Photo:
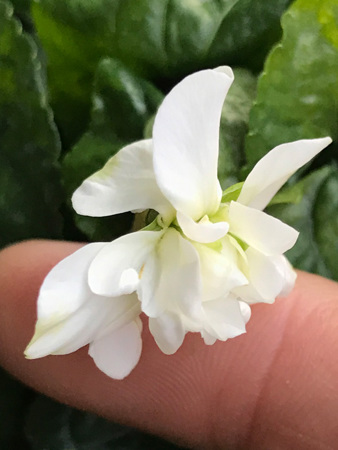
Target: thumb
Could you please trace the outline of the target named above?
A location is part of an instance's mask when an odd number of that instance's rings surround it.
[[[247,334],[223,343],[219,342],[208,348],[197,335],[189,334],[180,350],[173,356],[163,355],[155,344],[146,326],[143,333],[143,350],[140,362],[130,375],[122,381],[112,380],[97,369],[85,348],[67,356],[51,356],[37,360],[24,360],[23,351],[32,336],[36,314],[36,301],[39,288],[45,276],[56,263],[79,248],[81,244],[43,241],[21,243],[0,252],[0,362],[5,368],[30,386],[62,402],[97,413],[105,417],[161,436],[190,447],[213,448],[299,448],[303,449],[334,448],[338,438],[337,418],[338,410],[338,361],[334,356],[338,351],[338,284],[317,276],[300,272],[295,290],[287,299],[280,299],[273,305],[256,305],[247,328]]]

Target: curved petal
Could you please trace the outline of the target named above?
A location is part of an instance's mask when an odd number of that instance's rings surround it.
[[[230,247],[223,249],[222,253],[214,250],[207,246],[199,244],[195,244],[195,248],[197,249],[199,255],[200,261],[202,281],[202,297],[203,301],[208,301],[217,299],[226,295],[234,288],[248,283],[248,281],[244,275],[237,266],[237,253],[236,249]]]
[[[111,296],[116,296],[124,294],[128,294],[136,290],[140,280],[141,271],[149,254],[153,252],[157,242],[163,234],[163,231],[139,231],[121,237],[104,246],[104,247],[98,254],[90,266],[88,274],[89,285],[93,292],[100,295]]]
[[[187,215],[181,212],[177,212],[177,221],[183,232],[188,238],[194,241],[202,243],[211,243],[225,236],[229,228],[229,224],[226,222],[222,222],[212,223],[205,215],[205,221],[203,217],[198,223],[197,223]]]
[[[51,354],[64,354],[72,352],[92,341],[94,337],[103,332],[107,327],[111,329],[122,325],[127,320],[133,320],[141,310],[136,295],[113,298],[109,298],[98,296],[92,293],[87,283],[88,268],[92,260],[105,244],[98,243],[85,246],[59,263],[47,276],[41,288],[38,300],[38,318],[35,333],[25,352],[27,358],[37,358]]]
[[[140,319],[128,323],[124,326],[101,338],[96,340],[90,344],[89,350],[89,354],[93,359],[97,367],[109,377],[120,380],[126,377],[132,371],[139,361],[142,349],[142,345]]]
[[[288,179],[301,167],[309,161],[332,142],[332,138],[326,137],[327,138],[304,140],[300,140],[293,142],[283,144],[276,147],[264,156],[255,166],[250,173],[245,181],[240,194],[237,200],[238,202],[251,207],[262,210],[266,207],[272,198]]]
[[[259,210],[247,207],[237,202],[230,202],[229,213],[230,232],[242,240],[249,245],[267,255],[282,254],[291,248],[295,243],[298,237],[299,233],[293,228],[279,220]]]
[[[206,318],[205,324],[205,328],[208,333],[223,341],[237,336],[246,332],[245,325],[245,321],[243,317],[240,305],[237,299],[232,296],[228,296],[228,297],[204,303],[203,306]]]
[[[154,169],[158,185],[166,197],[177,210],[183,212],[195,220],[215,212],[218,208],[222,194],[217,175],[219,136],[220,117],[224,100],[233,80],[233,73],[229,67],[221,67],[214,70],[206,70],[195,73],[187,77],[171,90],[161,105],[155,119],[153,131],[154,157]]]
[[[41,320],[51,321],[55,323],[63,320],[80,308],[92,294],[89,288],[87,280],[89,266],[98,253],[105,247],[106,243],[92,243],[84,246],[58,263],[46,276],[40,289],[37,305],[38,311],[38,319]]]
[[[191,317],[195,317],[200,313],[201,307],[201,285],[199,259],[197,252],[191,243],[185,239],[174,228],[168,228],[154,250],[153,254],[150,255],[144,266],[141,281],[138,288],[138,294],[142,304],[142,310],[150,317],[158,317],[164,312],[184,313]]]
[[[284,284],[284,274],[279,271],[278,267],[281,262],[282,256],[267,256],[252,248],[249,248],[246,252],[248,258],[249,274],[249,279],[255,289],[260,295],[263,301],[266,301],[270,303],[274,301],[277,296],[281,291]]]
[[[170,313],[165,313],[160,316],[156,318],[149,318],[149,327],[150,331],[154,338],[158,346],[163,353],[170,355],[175,353],[179,348],[182,344],[185,336],[185,331],[182,323],[178,315]]]
[[[129,145],[123,148],[105,164],[103,168],[86,179],[74,193],[72,199],[73,207],[78,214],[97,217],[112,215],[128,211],[151,209],[155,210],[166,216],[174,214],[173,208],[165,198],[157,185],[154,174],[152,158],[152,140],[144,140]]]
[[[207,332],[204,330],[201,331],[201,336],[203,339],[205,344],[211,346],[209,345],[213,345],[217,340],[217,338],[211,335]]]
[[[250,320],[251,316],[251,310],[250,306],[246,303],[242,301],[239,301],[240,308],[243,319],[245,323],[245,324]]]
[[[297,278],[297,274],[285,256],[281,256],[277,269],[279,270],[283,278],[284,282],[281,290],[278,294],[278,296],[283,297],[284,297],[288,296],[294,287]]]
[[[235,295],[240,299],[240,303],[249,304],[249,305],[263,302],[266,303],[273,303],[275,299],[274,298],[270,299],[263,299],[262,297],[257,290],[253,287],[252,283],[247,284],[249,285],[240,286],[234,289],[232,292]]]
[[[241,286],[234,289],[234,293],[246,302],[251,304],[263,302],[266,303],[273,303],[278,296],[284,296],[288,295],[294,286],[297,275],[288,261],[283,255],[279,255],[267,256],[252,248],[248,248],[246,252],[248,265],[246,274],[250,283],[246,286]]]

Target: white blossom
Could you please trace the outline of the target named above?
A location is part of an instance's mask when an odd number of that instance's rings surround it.
[[[200,332],[207,345],[245,333],[245,325],[250,317],[250,304],[260,302],[272,303],[278,295],[286,295],[293,287],[296,275],[283,254],[295,244],[299,232],[262,211],[290,176],[331,142],[330,138],[303,140],[281,145],[270,151],[253,169],[245,181],[222,192],[217,176],[220,117],[224,100],[233,80],[233,74],[229,66],[195,73],[181,81],[165,98],[155,118],[152,139],[136,142],[121,149],[102,169],[86,179],[73,195],[73,205],[78,214],[101,217],[131,211],[155,210],[158,214],[155,220],[144,229],[121,237],[109,243],[89,244],[61,262],[50,272],[42,285],[38,302],[38,318],[35,335],[26,352],[27,357],[34,358],[52,354],[68,353],[90,343],[89,353],[99,368],[113,378],[123,378],[135,367],[141,354],[141,324],[139,315],[142,311],[148,318],[150,331],[163,353],[172,354],[180,347],[187,332]]]

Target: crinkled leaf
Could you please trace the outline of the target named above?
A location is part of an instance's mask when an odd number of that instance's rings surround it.
[[[338,40],[337,36],[338,20],[337,0],[297,0],[284,15],[282,22],[284,32],[281,44],[276,47],[269,56],[265,65],[264,72],[259,81],[257,99],[251,113],[249,125],[249,133],[246,144],[246,153],[250,169],[268,151],[280,143],[306,138],[312,138],[330,136],[334,139],[338,140],[338,75]],[[331,155],[337,147],[331,146]],[[324,153],[328,159],[329,150]]]
[[[36,237],[61,238],[61,219],[58,211],[61,201],[61,191],[57,161],[60,149],[58,134],[54,124],[52,114],[47,102],[46,92],[42,84],[41,69],[37,56],[37,49],[32,39],[22,31],[21,25],[13,16],[13,8],[6,2],[0,1],[0,125],[0,246],[22,239]]]
[[[315,237],[320,251],[327,266],[331,272],[334,279],[338,281],[338,264],[337,262],[338,248],[338,170],[336,167],[323,184],[318,192],[314,215],[315,227]]]
[[[218,176],[223,189],[238,181],[239,171],[244,159],[244,147],[245,137],[248,129],[249,113],[252,106],[256,91],[256,78],[249,72],[243,69],[234,69],[235,79],[226,98],[222,111],[220,129],[220,139]]]
[[[290,0],[256,0],[130,0],[46,0],[36,1],[33,5],[34,17],[39,36],[48,55],[49,69],[49,80],[54,109],[66,142],[70,142],[82,133],[89,116],[89,97],[96,65],[101,58],[107,56],[117,58],[136,73],[152,80],[160,80],[172,83],[188,73],[204,67],[225,64],[261,65],[265,54],[280,35],[279,19]]]
[[[25,30],[32,30],[33,26],[32,24],[30,8],[31,8],[31,0],[11,0],[11,4],[13,5],[14,9],[15,16],[17,16],[21,21],[23,25]]]
[[[334,233],[338,234],[337,224],[337,220],[333,219],[331,225],[332,216],[325,224],[318,221],[318,205],[320,205],[321,210],[328,207],[331,201],[328,197],[324,197],[325,203],[323,201],[322,189],[326,190],[325,185],[331,178],[333,171],[332,167],[325,167],[312,173],[299,182],[295,189],[302,192],[302,198],[300,202],[296,203],[280,203],[268,207],[267,212],[276,217],[300,231],[299,237],[294,247],[286,254],[291,263],[297,268],[328,277],[332,277],[334,272],[330,266],[330,255],[323,245],[323,241],[329,229],[332,237]],[[319,223],[322,227],[320,230]]]
[[[121,63],[106,57],[98,66],[95,80],[91,122],[89,130],[65,157],[63,164],[64,183],[66,188],[68,198],[70,198],[74,190],[81,184],[84,179],[102,167],[108,159],[112,156],[128,142],[141,139],[146,121],[153,113],[162,99],[162,94],[154,86],[129,72]],[[78,226],[91,240],[110,240],[128,230],[131,225],[131,214],[123,214],[116,217],[97,218],[85,217],[76,215],[75,219]]]
[[[175,449],[177,447],[162,440],[136,431],[134,429],[113,423],[89,413],[79,411],[53,401],[45,397],[41,396],[34,401],[27,417],[25,431],[27,438],[31,445],[32,450],[132,450],[151,449],[164,450]]]
[[[238,65],[255,70],[261,70],[265,58],[272,45],[280,39],[281,33],[280,19],[282,14],[285,10],[292,2],[292,0],[238,0],[232,2],[233,5],[223,17],[214,36],[207,55],[208,64],[214,63],[218,64],[222,61],[232,65]],[[231,1],[223,2],[229,5]]]
[[[26,410],[29,393],[28,389],[13,379],[3,371],[0,368],[0,448],[6,450],[28,450],[28,444],[25,440],[22,429]]]

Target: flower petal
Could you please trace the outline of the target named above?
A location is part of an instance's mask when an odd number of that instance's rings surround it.
[[[111,215],[129,211],[150,209],[154,209],[164,215],[170,215],[174,213],[173,208],[165,198],[157,185],[154,174],[152,158],[152,140],[145,140],[134,143],[123,148],[105,164],[103,168],[86,179],[74,193],[72,198],[73,206],[78,214],[99,217]]]
[[[194,241],[202,243],[211,243],[221,238],[228,232],[229,226],[228,222],[220,222],[214,223],[210,222],[206,216],[201,221],[197,223],[187,215],[181,212],[177,212],[177,221],[183,232],[188,238]]]
[[[243,319],[245,323],[245,324],[250,320],[251,316],[251,310],[250,306],[246,303],[242,301],[239,301],[240,308]]]
[[[284,263],[280,261],[284,256],[267,256],[251,247],[246,252],[248,259],[249,272],[248,277],[254,288],[259,293],[263,300],[267,301],[269,303],[273,302],[282,289],[284,282],[283,272],[278,269],[279,264]]]
[[[170,355],[175,353],[182,344],[185,336],[185,331],[182,323],[178,315],[170,313],[165,313],[160,316],[156,318],[149,318],[149,327],[150,331],[154,338],[158,346],[163,353]]]
[[[89,285],[93,292],[100,295],[111,296],[116,296],[124,294],[128,294],[136,290],[140,280],[140,274],[142,269],[149,254],[152,253],[157,242],[163,234],[163,231],[139,231],[121,237],[104,246],[104,247],[94,259],[89,269],[88,275]]]
[[[297,274],[285,256],[281,256],[281,258],[277,267],[277,268],[280,272],[283,278],[284,282],[283,286],[281,290],[278,294],[279,297],[284,297],[288,296],[294,287],[297,278]]]
[[[91,343],[89,349],[89,354],[93,359],[97,367],[109,377],[120,380],[127,377],[137,364],[140,358],[142,346],[140,319],[136,320],[128,323],[122,327],[103,337]]]
[[[207,246],[199,244],[194,244],[195,247],[199,254],[202,279],[202,297],[203,301],[208,301],[217,299],[226,295],[234,288],[248,283],[248,281],[244,275],[237,266],[237,251],[229,245],[224,248],[222,253],[215,250]]]
[[[230,232],[242,240],[249,245],[267,255],[281,254],[290,249],[295,243],[299,234],[296,230],[279,220],[259,210],[248,207],[236,202],[230,202],[229,213]]]
[[[300,140],[293,142],[283,144],[276,147],[264,156],[255,166],[250,173],[245,181],[240,194],[237,200],[238,202],[251,207],[262,210],[266,207],[272,198],[288,179],[301,167],[309,161],[332,142],[332,138],[326,137],[327,138],[304,140]]]
[[[156,116],[153,131],[154,157],[154,169],[158,185],[166,197],[177,210],[189,215],[192,219],[197,220],[207,214],[214,213],[218,208],[221,197],[221,190],[217,175],[220,118],[224,100],[233,80],[233,73],[229,67],[221,67],[214,70],[206,70],[195,73],[187,77],[176,86],[172,90],[163,101]]]
[[[204,330],[201,331],[201,336],[203,339],[205,344],[211,346],[209,345],[213,345],[217,340],[217,338],[211,335],[207,332]]]
[[[136,295],[113,298],[109,298],[98,296],[92,293],[87,283],[88,268],[92,260],[103,247],[105,243],[96,243],[87,245],[63,260],[50,271],[41,287],[38,303],[38,319],[34,336],[25,353],[27,358],[37,358],[51,354],[64,354],[72,352],[89,343],[99,334],[104,332],[107,328],[112,329],[125,323],[125,321],[132,320],[139,315],[140,309]]]
[[[245,323],[238,300],[231,296],[228,297],[203,303],[206,319],[205,324],[205,328],[208,333],[223,341],[237,336],[241,334],[245,333]]]
[[[153,254],[150,255],[144,266],[141,281],[138,288],[138,294],[142,304],[142,310],[150,317],[159,317],[164,311],[178,313],[183,312],[189,316],[193,317],[199,314],[201,309],[201,285],[199,261],[197,252],[191,243],[182,237],[179,232],[172,228],[168,228],[154,250]]]

